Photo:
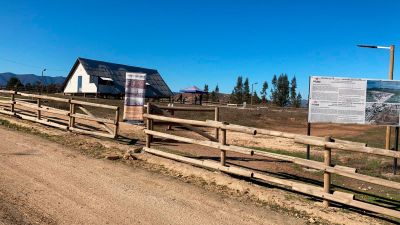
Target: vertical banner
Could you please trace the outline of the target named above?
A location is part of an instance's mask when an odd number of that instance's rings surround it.
[[[142,73],[133,73],[127,72],[126,75],[125,94],[124,105],[124,109],[123,120],[133,124],[139,124],[143,123],[143,108],[145,96],[146,86],[146,74]]]

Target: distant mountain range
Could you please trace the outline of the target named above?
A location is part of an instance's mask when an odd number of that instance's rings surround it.
[[[6,86],[6,85],[8,81],[11,77],[16,77],[25,85],[28,83],[34,84],[37,82],[42,82],[42,77],[38,75],[32,74],[16,74],[8,72],[4,72],[6,73],[0,73],[0,86]],[[55,77],[47,76],[43,76],[43,80],[44,84],[61,84],[64,82],[65,78],[60,76]]]

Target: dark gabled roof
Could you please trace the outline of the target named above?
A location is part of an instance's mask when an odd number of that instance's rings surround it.
[[[64,84],[63,88],[65,88],[67,83],[69,79],[74,73],[78,65],[81,64],[89,75],[93,76],[111,78],[114,83],[114,93],[124,93],[125,89],[125,80],[126,72],[138,72],[147,74],[146,81],[149,85],[146,86],[146,97],[153,98],[163,98],[172,96],[173,94],[168,86],[165,82],[160,75],[157,70],[144,68],[125,65],[112,63],[101,61],[89,59],[82,58],[78,58],[70,72]]]

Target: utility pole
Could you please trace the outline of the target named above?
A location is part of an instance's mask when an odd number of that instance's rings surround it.
[[[394,62],[395,45],[385,46],[381,46],[363,45],[357,45],[358,47],[367,48],[387,49],[390,50],[390,59],[389,74],[388,76],[389,80],[393,80]],[[386,149],[390,149],[391,133],[391,128],[392,127],[388,126],[386,128],[385,148]]]
[[[41,73],[41,89],[40,94],[41,96],[43,92],[44,82],[44,75],[43,77],[45,70],[46,72],[46,68],[44,68]]]
[[[394,64],[394,55],[395,47],[396,46],[392,45],[390,47],[390,59],[389,76],[389,80],[393,80]],[[391,133],[391,127],[389,126],[387,126],[386,131],[386,138],[385,147],[386,149],[390,149]]]

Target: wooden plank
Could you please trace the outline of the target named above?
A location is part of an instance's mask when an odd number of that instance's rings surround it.
[[[156,155],[183,162],[189,163],[194,165],[217,170],[232,174],[238,175],[251,178],[253,176],[253,172],[249,170],[243,169],[238,167],[230,166],[223,166],[216,162],[208,160],[204,160],[204,161],[187,157],[177,155],[169,153],[152,148],[145,147],[142,149],[146,152],[151,153]]]
[[[214,169],[233,174],[261,180],[271,183],[290,187],[291,189],[301,193],[314,196],[322,199],[331,201],[339,203],[366,210],[372,212],[390,216],[397,218],[400,218],[400,212],[396,210],[391,209],[382,207],[355,200],[353,195],[342,192],[335,191],[333,194],[329,193],[325,193],[321,187],[314,186],[274,177],[254,171],[237,167],[229,166],[224,166],[220,165],[216,162],[208,161],[203,161],[173,154],[164,152],[153,148],[144,147],[144,151],[149,153],[168,158],[183,162],[189,163],[198,166]]]
[[[10,90],[0,90],[0,93],[9,94],[13,94],[14,93],[15,95],[16,91]]]
[[[102,126],[105,130],[111,134],[113,134],[113,130],[104,123],[100,122],[97,121],[98,124],[102,125]],[[81,106],[78,107],[78,108],[89,116],[94,117],[95,117],[92,113],[85,108]]]
[[[216,138],[210,135],[199,128],[188,124],[179,123],[179,125],[180,125],[202,136],[212,141],[218,142],[219,140]],[[152,109],[156,108],[157,109],[161,109],[158,106],[152,105],[151,106]],[[175,118],[174,115],[174,111],[169,111],[171,115],[171,116]],[[171,130],[171,125],[169,125],[167,129],[167,130]],[[166,115],[165,114],[162,110],[162,115]],[[149,112],[148,114],[150,114]]]
[[[0,113],[12,116],[15,116],[17,114],[15,112],[5,111],[7,110],[1,109],[0,108]]]
[[[0,103],[3,104],[11,104],[14,102],[10,100],[0,100]]]
[[[272,130],[256,128],[253,129],[257,129],[257,134],[260,134],[272,136],[286,138],[292,139],[306,137],[312,139],[323,141],[325,139],[322,137],[311,136],[305,135],[297,134]],[[346,144],[364,147],[368,145],[366,143],[354,142],[333,138],[333,142],[337,143]]]
[[[79,133],[92,135],[97,136],[109,138],[114,138],[114,135],[113,134],[103,133],[94,131],[90,131],[74,127],[69,127],[69,130]]]
[[[241,153],[244,154],[251,155],[253,154],[253,150],[237,146],[223,145],[220,143],[211,141],[203,140],[199,140],[183,137],[178,136],[170,134],[168,134],[156,131],[148,130],[146,129],[144,132],[149,135],[152,135],[169,139],[179,141],[186,143],[196,144],[198,145],[210,147],[218,149],[223,150]]]
[[[191,107],[187,107],[167,106],[153,105],[160,109],[166,110],[181,111],[199,111],[214,112],[215,109],[213,108],[209,108]],[[147,106],[145,105],[144,107],[146,108]]]
[[[36,110],[40,109],[41,111],[45,111],[51,113],[62,115],[68,116],[69,115],[69,111],[58,109],[46,106],[42,106],[39,108],[38,109],[38,105],[21,101],[16,101],[16,105],[18,105],[29,108]]]
[[[201,121],[184,119],[178,118],[174,118],[162,116],[147,114],[142,115],[146,118],[163,121],[172,122],[182,124],[186,124],[199,126],[208,127],[218,128],[245,133],[251,134],[254,135],[257,133],[257,129],[245,127],[243,126],[227,124],[222,122],[213,121]]]
[[[39,98],[42,99],[51,100],[55,101],[68,103],[69,101],[69,99],[55,97],[43,95],[31,94],[18,92],[19,95],[27,97]]]
[[[377,148],[359,146],[341,143],[330,142],[326,142],[322,140],[316,140],[316,139],[305,136],[306,137],[296,137],[295,140],[296,143],[308,144],[316,146],[327,147],[333,149],[335,149],[347,151],[359,152],[389,157],[400,158],[400,152],[383,149]]]
[[[107,119],[103,118],[93,117],[88,115],[77,113],[73,113],[75,114],[71,114],[72,117],[82,119],[94,121],[99,122],[111,124],[114,124],[115,123],[114,120]]]
[[[379,185],[400,190],[400,183],[384,179],[356,173],[356,170],[357,169],[343,166],[335,166],[333,167],[329,166],[325,166],[324,163],[319,162],[295,157],[291,156],[287,156],[274,153],[265,152],[258,150],[253,150],[255,155],[259,155],[271,158],[288,161],[302,166],[320,170],[325,171],[347,177],[362,181]]]
[[[66,130],[68,129],[68,126],[64,125],[49,121],[46,119],[39,119],[36,117],[26,115],[18,114],[17,115],[17,116],[23,119],[28,120],[30,121],[39,123],[50,126],[55,127]]]
[[[182,126],[202,136],[212,141],[219,142],[217,141],[219,140],[214,137],[208,134],[199,128],[191,125],[183,124],[179,124]]]
[[[71,100],[71,103],[80,105],[91,106],[95,107],[111,109],[115,110],[119,107],[117,106],[115,106],[103,104],[88,102],[75,100]]]
[[[379,206],[374,205],[351,199],[351,197],[349,194],[336,192],[336,194],[325,193],[322,188],[309,185],[281,179],[262,174],[254,171],[253,176],[254,178],[277,184],[291,187],[294,190],[299,192],[317,197],[334,202],[339,203],[366,210],[372,212],[390,216],[397,218],[400,218],[400,213],[399,211],[386,208]]]

